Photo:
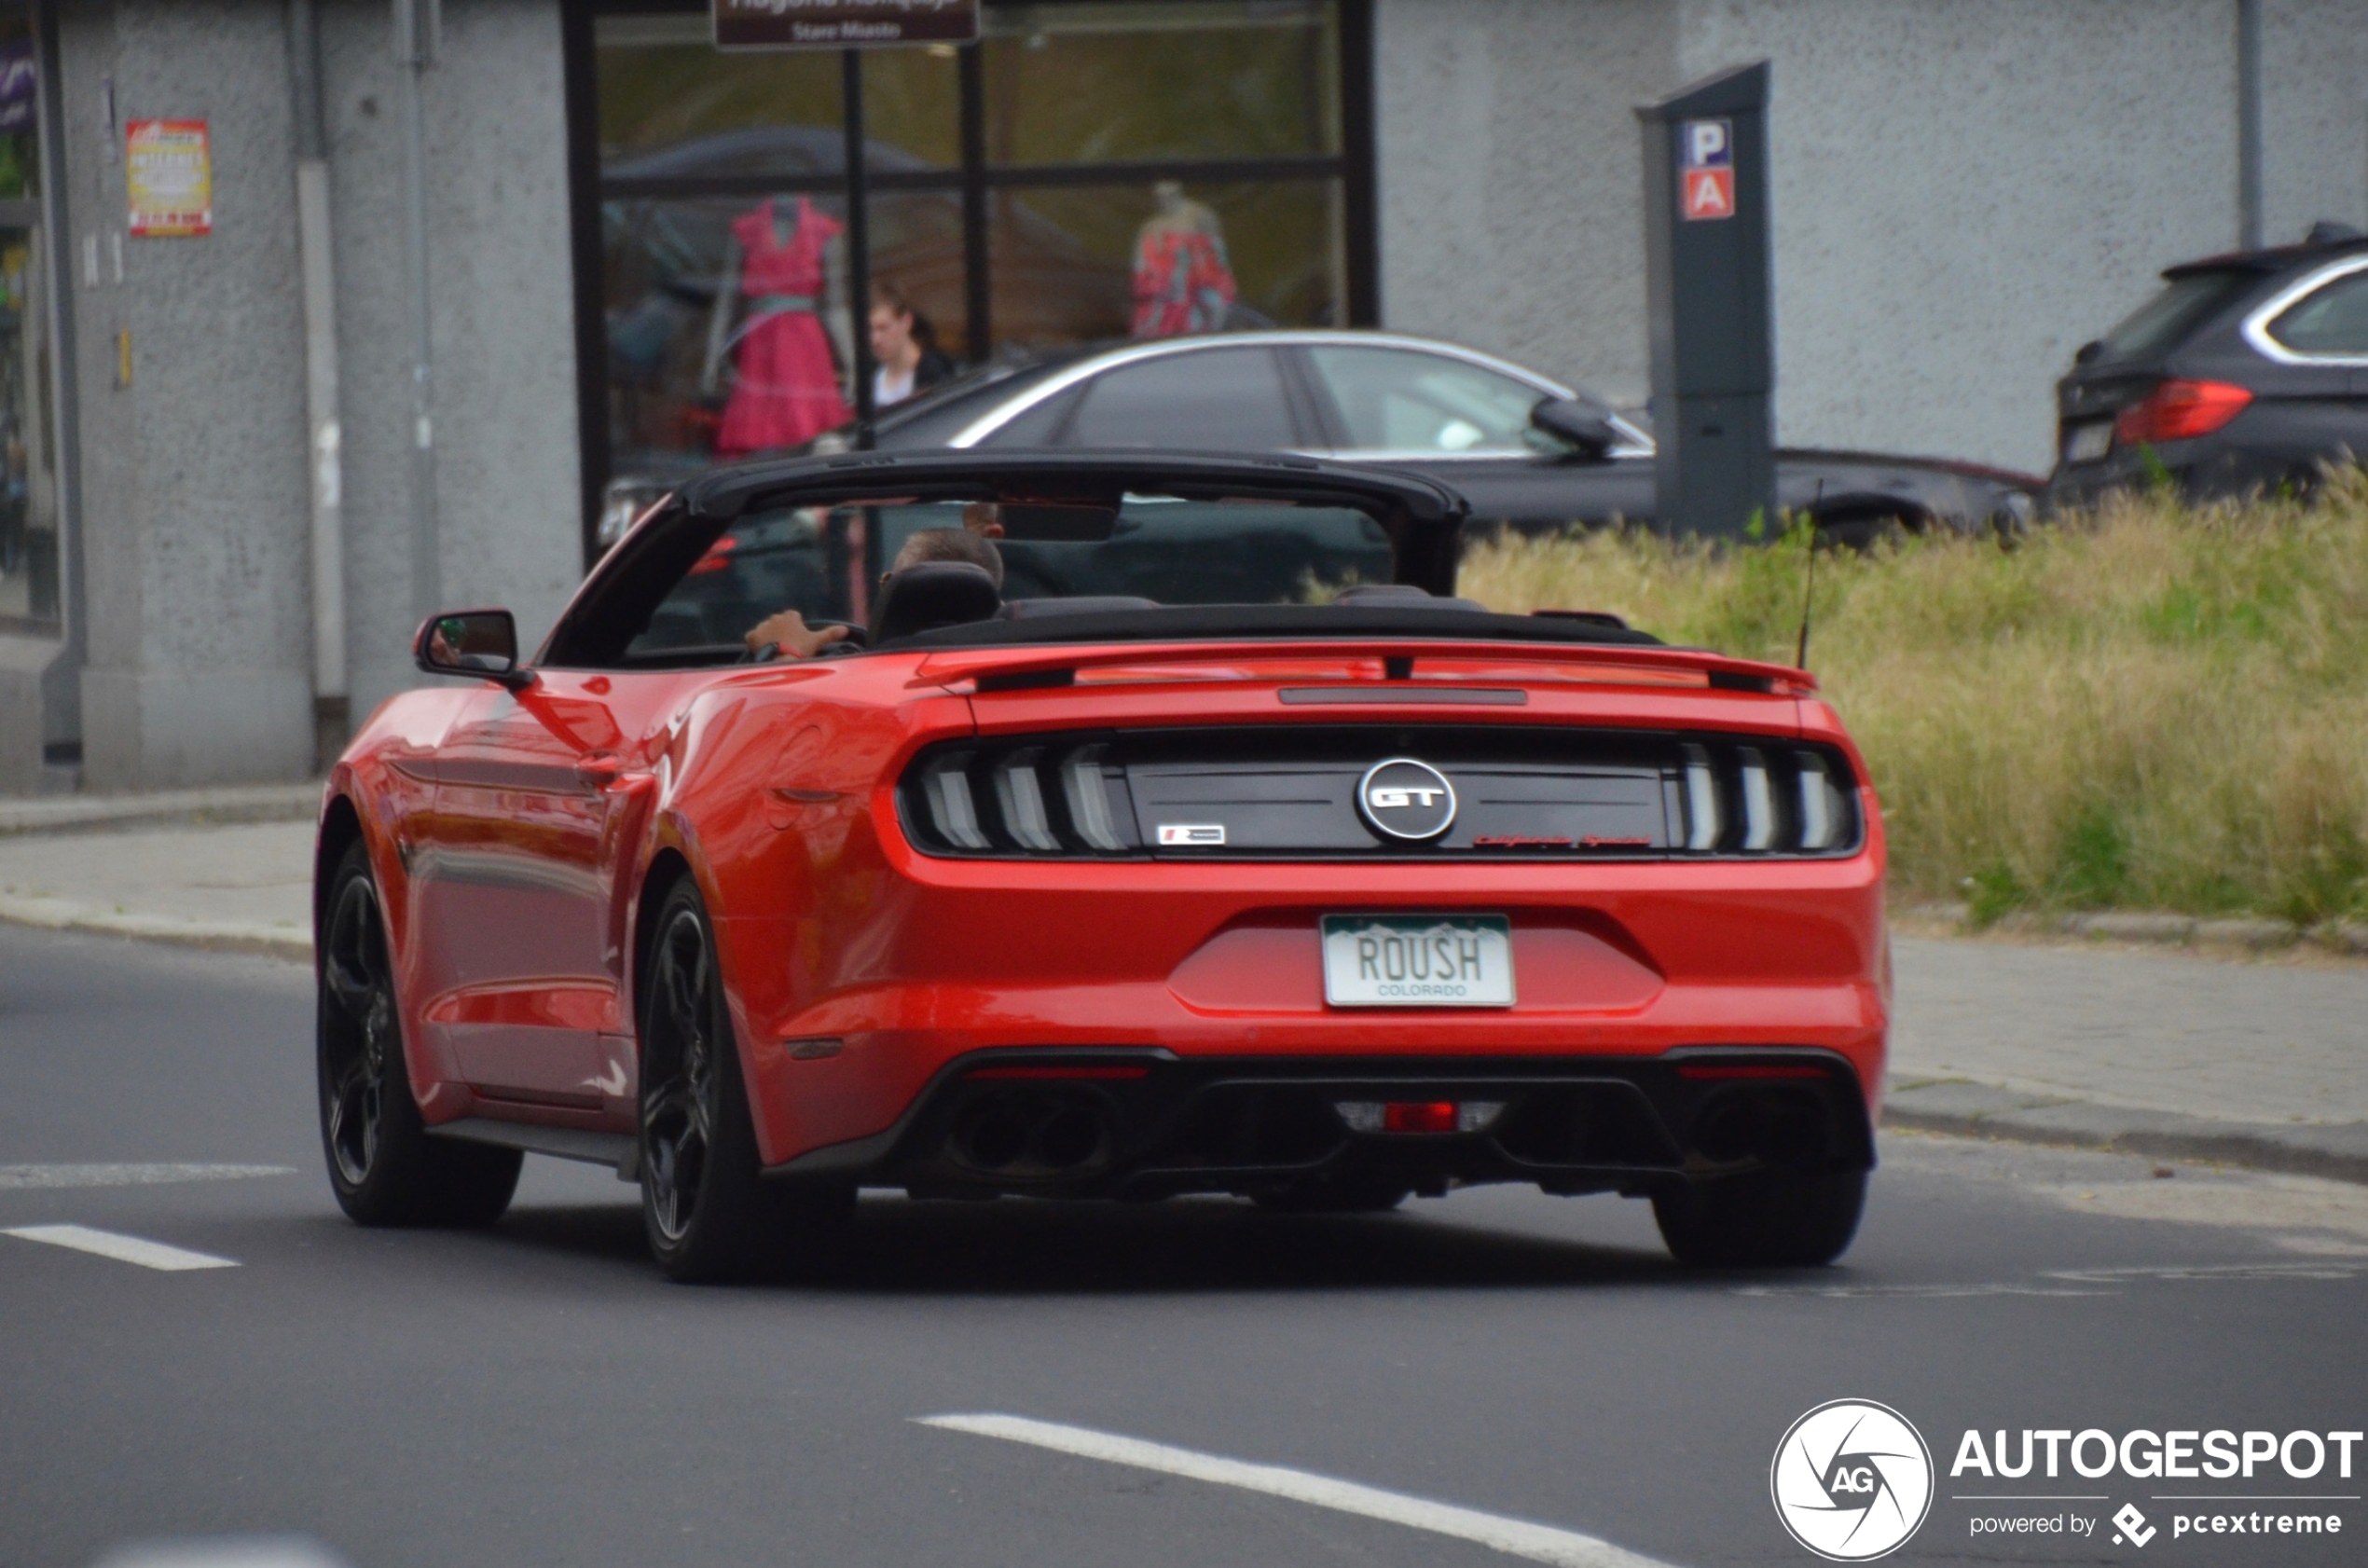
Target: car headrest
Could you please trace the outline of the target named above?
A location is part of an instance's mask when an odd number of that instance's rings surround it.
[[[1154,610],[1160,608],[1158,601],[1139,596],[1104,595],[1066,598],[1030,598],[1009,600],[1002,607],[999,618],[1013,620],[1068,615]]]
[[[967,562],[929,561],[906,567],[888,575],[873,610],[869,641],[874,646],[922,632],[994,618],[1001,603],[999,591],[991,575],[983,568]]]

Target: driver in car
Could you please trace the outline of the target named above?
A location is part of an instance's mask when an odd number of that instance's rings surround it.
[[[965,525],[962,529],[943,528],[919,530],[906,540],[882,581],[883,586],[895,572],[923,562],[960,562],[977,566],[987,571],[999,591],[1005,577],[1000,552],[991,541],[1004,532],[992,503],[974,503],[965,508]],[[760,663],[778,658],[810,658],[847,638],[849,629],[844,626],[807,627],[799,611],[788,608],[760,622],[744,636],[751,653]]]

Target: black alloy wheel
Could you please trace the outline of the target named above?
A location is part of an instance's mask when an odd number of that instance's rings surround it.
[[[329,886],[317,969],[316,1054],[321,1133],[332,1189],[344,1213],[363,1225],[485,1225],[501,1217],[513,1194],[523,1159],[518,1151],[434,1137],[424,1126],[407,1072],[385,923],[365,846],[357,841],[342,856]]]
[[[1684,1184],[1653,1194],[1655,1218],[1671,1253],[1683,1264],[1704,1267],[1815,1267],[1830,1263],[1849,1247],[1861,1219],[1867,1182],[1865,1170],[1810,1173],[1772,1169]]]
[[[694,880],[684,875],[660,906],[640,989],[641,1082],[639,1160],[645,1231],[653,1257],[668,1277],[690,1284],[738,1280],[770,1272],[802,1258],[805,1249],[830,1238],[852,1209],[853,1189],[813,1189],[771,1185],[764,1180],[737,1044],[718,966],[712,929]]]

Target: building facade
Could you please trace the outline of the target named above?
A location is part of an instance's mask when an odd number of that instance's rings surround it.
[[[846,176],[841,62],[833,54],[717,52],[699,0],[0,0],[0,791],[137,789],[305,777],[358,717],[414,679],[406,643],[424,605],[502,602],[537,637],[582,574],[599,511],[618,482],[660,480],[785,441],[844,412]],[[2327,219],[2368,224],[2368,31],[2344,0],[987,0],[978,45],[874,51],[862,62],[871,265],[962,363],[1132,334],[1279,324],[1384,325],[1472,343],[1637,406],[1647,398],[1638,104],[1727,65],[1770,60],[1780,439],[2044,469],[2052,460],[2052,383],[2076,348],[2141,301],[2160,267]]]

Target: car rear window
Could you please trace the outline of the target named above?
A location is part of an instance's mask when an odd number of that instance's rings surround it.
[[[2244,271],[2210,271],[2185,274],[2168,282],[2159,294],[2108,332],[2093,363],[2121,363],[2152,357],[2177,345],[2258,280],[2254,273]]]

